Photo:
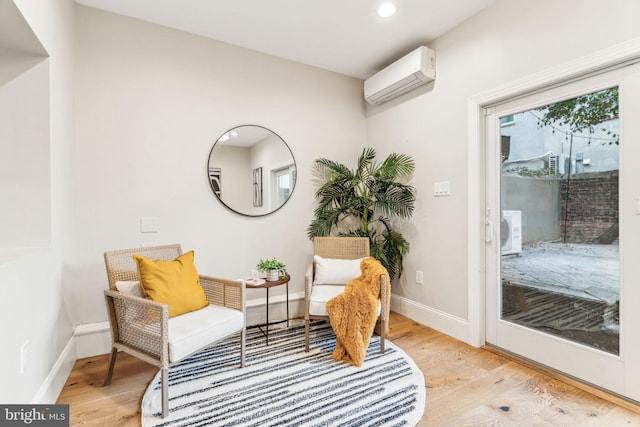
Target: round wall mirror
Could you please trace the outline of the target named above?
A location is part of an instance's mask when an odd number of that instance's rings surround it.
[[[223,204],[234,212],[247,216],[262,216],[272,213],[284,205],[291,196],[296,183],[296,164],[291,150],[281,137],[269,129],[255,125],[243,125],[231,129],[218,138],[211,150],[208,161],[208,174],[211,187],[214,193]]]

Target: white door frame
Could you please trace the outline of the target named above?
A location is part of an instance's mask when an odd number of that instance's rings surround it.
[[[468,323],[468,343],[477,347],[485,345],[485,322],[486,318],[485,301],[486,290],[485,285],[485,263],[484,258],[485,246],[484,179],[485,175],[484,164],[484,109],[494,104],[545,89],[599,72],[603,70],[638,61],[640,57],[640,38],[636,38],[578,59],[473,96],[469,98],[467,103],[468,155],[468,210],[467,214],[468,222]]]
[[[486,260],[486,329],[485,338],[487,343],[497,346],[597,386],[623,395],[628,392],[625,383],[625,367],[633,359],[627,355],[627,337],[638,327],[620,320],[619,352],[607,352],[590,345],[586,341],[568,339],[542,330],[534,326],[526,326],[502,317],[503,303],[501,297],[505,291],[502,280],[502,264],[500,234],[497,226],[492,229],[493,242],[487,245],[485,253]],[[485,118],[487,133],[485,142],[486,164],[486,196],[485,205],[492,210],[491,221],[499,225],[503,206],[503,167],[499,142],[501,133],[499,118],[516,113],[531,112],[540,107],[615,87],[622,93],[637,94],[637,88],[629,87],[625,75],[638,73],[638,64],[613,69],[553,88],[510,101],[506,101],[486,110],[491,112]],[[634,181],[633,161],[621,154],[629,140],[622,130],[622,123],[632,122],[638,111],[625,110],[624,97],[620,96],[620,110],[619,129],[615,133],[620,135],[619,156],[619,181]],[[625,273],[634,268],[623,263],[622,256],[618,255],[617,260],[620,279],[616,281],[620,304],[620,319],[626,319],[624,309],[628,307],[625,302],[634,300],[632,292],[627,292]],[[627,248],[634,250],[632,241],[628,240],[625,225],[628,218],[628,210],[620,210],[618,220],[620,235],[619,252],[626,252]],[[619,200],[630,198],[619,185]]]

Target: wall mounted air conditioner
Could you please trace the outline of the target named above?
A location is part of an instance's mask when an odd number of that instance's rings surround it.
[[[367,79],[364,83],[364,92],[365,98],[368,102],[379,105],[427,83],[432,82],[435,78],[435,56],[434,52],[426,47],[421,46]]]
[[[516,211],[504,210],[501,222],[500,234],[501,246],[501,254],[504,255],[520,253],[522,249],[521,220],[521,211]]]

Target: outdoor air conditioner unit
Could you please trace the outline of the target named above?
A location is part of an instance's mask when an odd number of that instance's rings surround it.
[[[520,253],[522,250],[521,217],[521,211],[516,211],[504,210],[501,222],[500,234],[501,246],[501,254],[504,255]]]
[[[379,105],[434,80],[435,78],[435,56],[434,52],[426,47],[422,46],[406,55],[369,78],[364,83],[364,92],[365,98],[368,102]]]
[[[562,154],[549,155],[549,161],[548,165],[549,169],[551,175],[563,175],[565,172],[565,156],[566,155]]]

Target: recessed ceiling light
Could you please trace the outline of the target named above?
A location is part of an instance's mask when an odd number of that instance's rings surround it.
[[[394,4],[390,3],[384,3],[379,6],[377,12],[379,16],[384,18],[389,17],[395,14],[396,10],[396,8]]]

